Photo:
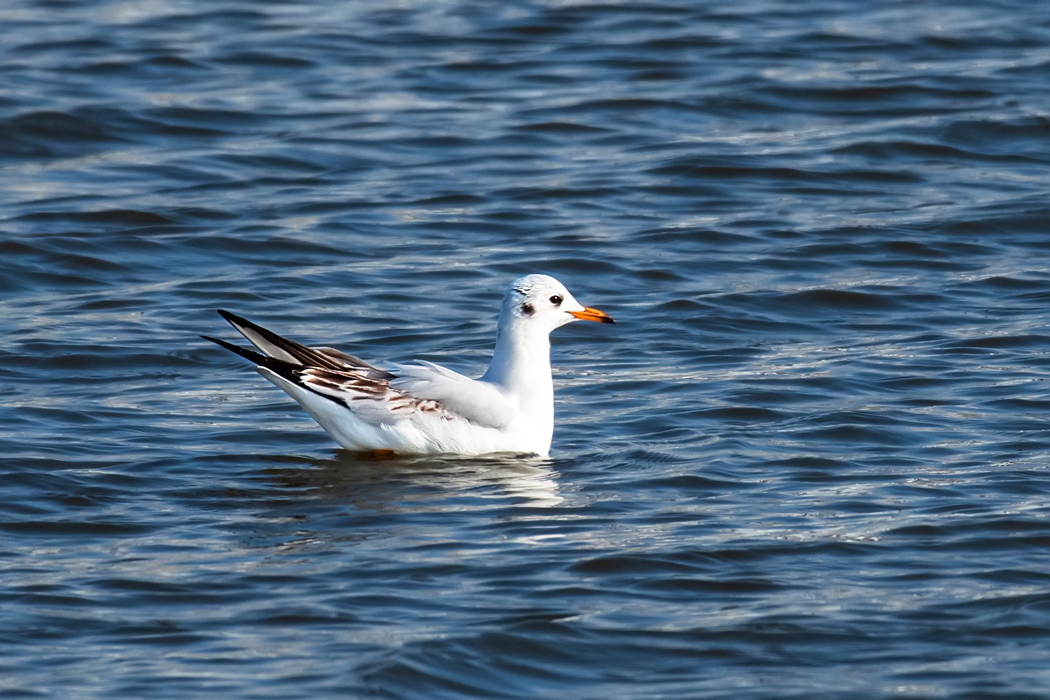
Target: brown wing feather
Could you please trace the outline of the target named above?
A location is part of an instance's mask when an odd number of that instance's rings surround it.
[[[387,409],[393,412],[417,411],[437,413],[448,420],[453,417],[438,401],[430,399],[421,399],[404,393],[390,386],[389,381],[385,379],[373,379],[351,371],[336,371],[311,367],[294,371],[300,384],[329,398],[340,398],[351,408],[350,401],[371,400],[385,402]]]

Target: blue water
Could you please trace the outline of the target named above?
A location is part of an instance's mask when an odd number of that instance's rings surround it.
[[[555,2],[326,2],[9,0],[0,7],[0,580],[0,697],[101,698],[1039,698],[1050,697],[1050,89],[1050,9],[1038,2]],[[232,332],[213,310],[226,307],[302,342],[333,345],[379,364],[424,359],[479,375],[488,361],[500,293],[512,278],[533,271],[555,275],[584,303],[612,313],[618,325],[575,324],[554,334],[557,425],[551,459],[367,459],[341,450],[292,402],[234,356],[198,338]]]

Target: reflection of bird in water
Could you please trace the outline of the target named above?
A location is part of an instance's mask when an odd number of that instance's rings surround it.
[[[294,500],[299,508],[305,497],[351,505],[362,511],[392,512],[444,511],[458,509],[456,499],[461,497],[470,499],[472,511],[484,508],[487,500],[493,508],[520,507],[554,507],[565,501],[559,494],[558,473],[544,460],[485,458],[464,459],[451,456],[429,456],[388,459],[343,452],[335,459],[304,459],[287,456],[272,458],[284,465],[267,470],[272,486],[280,492],[294,491],[298,495]]]
[[[397,367],[390,373],[360,359],[326,347],[311,348],[295,343],[229,312],[219,312],[263,354],[210,337],[204,337],[256,363],[261,374],[293,397],[344,448],[356,451],[391,451],[402,454],[429,454],[452,453],[474,455],[499,452],[549,454],[553,428],[553,386],[549,357],[549,332],[576,319],[613,323],[604,312],[580,305],[557,279],[535,273],[516,280],[505,295],[499,316],[495,351],[487,373],[476,381],[433,363]]]
[[[445,557],[449,551],[473,549],[477,543],[476,527],[488,528],[498,523],[512,542],[553,544],[561,539],[561,530],[554,525],[569,516],[558,506],[565,501],[559,494],[559,475],[546,460],[511,458],[465,458],[453,456],[430,456],[377,459],[368,455],[338,451],[332,459],[303,458],[289,455],[267,456],[263,490],[247,493],[240,489],[236,495],[237,504],[254,512],[245,532],[251,546],[304,555],[325,550],[333,544],[383,550],[393,546],[410,550],[420,544],[441,542],[434,556]],[[410,557],[418,561],[426,553],[414,550]]]

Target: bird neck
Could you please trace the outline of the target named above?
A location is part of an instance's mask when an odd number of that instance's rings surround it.
[[[498,332],[493,358],[488,370],[482,379],[498,386],[519,398],[523,410],[553,412],[553,387],[550,364],[550,345],[548,333],[529,328],[516,323],[502,324]]]

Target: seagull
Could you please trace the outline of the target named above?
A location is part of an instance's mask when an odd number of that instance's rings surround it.
[[[260,352],[207,336],[201,336],[255,363],[258,373],[293,397],[338,444],[347,450],[380,454],[451,454],[474,455],[504,452],[549,456],[553,431],[554,415],[549,332],[575,320],[615,323],[607,313],[581,305],[558,280],[543,274],[529,274],[514,281],[504,295],[498,319],[495,349],[488,370],[477,380],[425,360],[388,371],[329,347],[306,347],[225,310],[217,311]]]

